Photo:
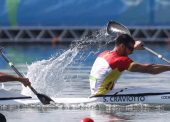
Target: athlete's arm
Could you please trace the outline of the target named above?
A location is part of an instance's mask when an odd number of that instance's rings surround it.
[[[30,86],[31,84],[28,78],[25,78],[16,76],[3,73],[0,72],[0,82],[4,82],[13,81],[18,81],[22,83],[23,83],[24,86],[27,87],[25,86]]]
[[[134,63],[129,71],[134,72],[148,73],[151,74],[158,74],[166,71],[170,71],[170,65],[166,65],[154,64],[148,64]]]

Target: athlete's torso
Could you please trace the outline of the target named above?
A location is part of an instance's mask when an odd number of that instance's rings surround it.
[[[125,56],[121,56],[115,51],[105,51],[98,55],[98,56],[93,65],[90,76],[90,85],[92,94],[99,95],[106,93],[113,89],[114,86],[116,82],[120,75],[121,75],[122,71],[130,69],[133,64],[133,62],[130,58]]]

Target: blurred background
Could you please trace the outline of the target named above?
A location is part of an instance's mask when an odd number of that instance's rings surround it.
[[[168,38],[170,38],[170,0],[97,0],[99,1],[93,0],[47,0],[0,0],[0,41],[1,43],[22,42],[29,42],[33,43],[36,42],[40,43],[45,42],[53,43],[60,42],[72,42],[73,40],[89,36],[95,31],[102,28],[106,27],[107,23],[111,20],[116,21],[123,24],[129,28],[132,34],[136,39],[140,39],[144,41],[153,42],[168,42]]]
[[[89,80],[90,71],[94,61],[99,53],[105,50],[112,50],[114,46],[107,37],[105,30],[108,22],[112,20],[120,23],[128,27],[132,35],[136,40],[138,39],[148,43],[147,46],[160,54],[164,57],[170,60],[170,32],[170,0],[0,0],[0,45],[6,48],[2,51],[7,57],[24,76],[29,78],[33,87],[40,93],[46,94],[51,97],[70,97],[74,98],[81,97],[87,97],[90,95]],[[97,122],[125,121],[136,120],[139,122],[150,121],[165,121],[169,122],[170,114],[169,107],[154,105],[154,106],[137,104],[128,106],[109,106],[96,103],[88,106],[78,105],[78,107],[68,108],[68,110],[38,107],[23,108],[23,106],[15,108],[7,107],[5,108],[0,106],[0,110],[7,118],[7,122],[29,122],[32,120],[36,122],[57,122],[77,122],[85,117],[90,117]],[[169,89],[169,72],[156,75],[148,75],[140,73],[132,74],[129,72],[124,72],[116,86],[116,88],[122,88],[132,86],[154,88],[165,89]],[[132,55],[129,56],[136,62],[143,63],[149,63],[168,64],[145,50],[142,51],[137,51]],[[25,90],[25,94],[33,96],[34,94],[26,89],[18,82],[8,82],[1,85],[5,89],[20,93]],[[0,55],[0,72],[17,75],[8,65]],[[116,120],[113,119],[117,116]]]

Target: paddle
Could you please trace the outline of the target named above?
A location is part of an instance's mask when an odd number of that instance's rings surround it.
[[[124,33],[129,34],[131,37],[131,34],[128,28],[121,24],[117,22],[113,21],[109,21],[107,25],[107,33],[112,36],[115,37],[115,33],[122,33],[120,34]],[[170,61],[169,61],[166,59],[161,55],[155,52],[149,48],[145,46],[143,46],[143,48],[156,56],[166,62],[170,64]]]
[[[37,96],[39,99],[44,105],[49,104],[51,103],[49,102],[54,102],[51,98],[46,95],[38,93],[32,86],[30,86],[28,87],[32,90],[35,95],[37,95]],[[20,73],[14,66],[12,63],[13,62],[10,62],[4,54],[0,51],[1,56],[2,56],[13,70],[21,77],[23,77]]]
[[[115,37],[115,33],[119,33],[117,34],[121,33],[119,34],[125,33],[131,35],[130,31],[128,30],[130,29],[128,29],[123,25],[117,22],[113,21],[109,21],[107,25],[107,33],[112,36]]]
[[[166,59],[161,55],[155,52],[149,48],[144,46],[143,47],[143,48],[156,56],[166,62],[170,64],[170,61],[169,61]]]

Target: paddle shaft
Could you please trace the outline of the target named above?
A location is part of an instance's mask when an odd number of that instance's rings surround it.
[[[1,56],[2,56],[12,69],[21,77],[23,77],[21,73],[16,69],[12,63],[13,62],[10,62],[4,54],[0,51]],[[28,87],[35,93],[33,94],[36,94],[37,96],[38,92],[31,86]]]
[[[156,56],[166,62],[170,64],[170,61],[169,61],[166,59],[161,55],[157,53],[149,48],[145,46],[143,46],[143,48]]]

